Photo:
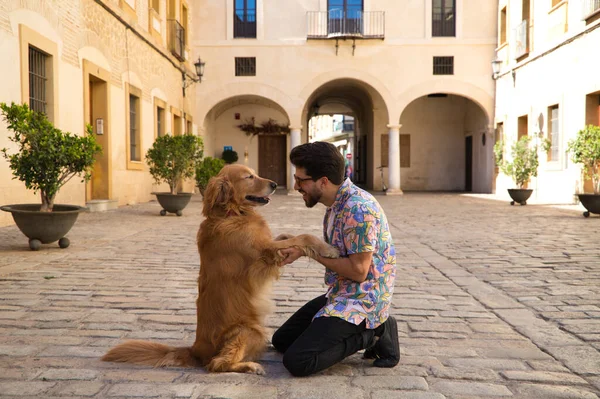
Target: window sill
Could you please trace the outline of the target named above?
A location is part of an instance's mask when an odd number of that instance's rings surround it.
[[[144,168],[144,163],[140,161],[128,161],[127,164],[127,170],[131,170],[142,171]]]
[[[496,52],[501,50],[508,46],[508,41],[506,41],[502,43],[497,47],[495,51],[496,51]]]
[[[568,0],[563,0],[551,8],[548,12],[548,14],[552,14],[552,13],[560,8],[567,3],[568,3]]]

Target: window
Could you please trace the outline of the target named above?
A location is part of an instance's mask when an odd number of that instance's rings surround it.
[[[454,57],[452,56],[445,57],[433,57],[433,75],[453,75],[454,73],[453,65]]]
[[[189,41],[188,40],[189,35],[188,30],[188,9],[186,5],[182,4],[181,15],[181,22],[183,29],[183,44],[184,50],[188,45]]]
[[[559,120],[559,105],[555,105],[548,108],[548,137],[551,142],[551,147],[548,153],[548,161],[554,162],[559,160],[560,135]]]
[[[358,34],[362,33],[362,22],[363,0],[328,0],[328,33],[335,33]]]
[[[235,0],[234,21],[234,38],[256,38],[256,0]]]
[[[166,131],[166,103],[158,98],[154,98],[155,112],[155,137],[164,136]]]
[[[432,11],[432,37],[454,37],[456,34],[456,9],[455,0],[433,0]]]
[[[20,67],[20,75],[21,97],[19,101],[28,105],[32,110],[43,112],[52,123],[58,124],[58,105],[56,89],[58,82],[58,46],[47,38],[24,25],[19,25],[19,36],[20,60],[16,60]]]
[[[256,76],[256,57],[235,57],[235,76]]]
[[[563,1],[564,0],[552,0],[552,7],[554,7]]]
[[[171,107],[172,121],[172,133],[174,136],[178,136],[182,134],[182,115],[180,110],[175,108]]]
[[[142,118],[141,111],[141,105],[142,91],[139,89],[132,86],[128,83],[126,83],[126,119],[127,133],[126,137],[127,145],[127,169],[139,170],[143,170],[142,155],[142,140],[141,125]]]
[[[33,110],[47,114],[47,85],[48,81],[47,72],[47,55],[34,47],[29,46],[29,107]]]
[[[501,11],[500,14],[500,18],[499,39],[499,45],[506,43],[507,37],[507,10],[505,6]]]

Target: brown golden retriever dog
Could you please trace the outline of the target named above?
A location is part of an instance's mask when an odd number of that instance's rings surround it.
[[[315,236],[306,234],[297,236],[283,235],[274,240],[265,219],[255,211],[255,207],[267,204],[277,185],[272,181],[258,177],[252,169],[241,165],[228,165],[215,177],[211,179],[205,191],[203,209],[205,220],[201,223],[197,238],[201,263],[198,284],[196,340],[192,347],[176,348],[161,344],[143,341],[130,341],[119,345],[109,351],[101,360],[107,361],[126,362],[158,367],[165,366],[205,366],[208,371],[219,372],[231,371],[264,374],[263,368],[255,362],[265,349],[267,339],[264,322],[271,305],[269,295],[272,282],[279,277],[282,258],[278,251],[283,248],[296,247],[301,248],[307,256],[338,257],[338,251]]]

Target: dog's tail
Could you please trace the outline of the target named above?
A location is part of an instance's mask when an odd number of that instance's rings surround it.
[[[162,344],[145,341],[133,340],[121,344],[111,349],[100,360],[112,362],[123,362],[156,367],[166,367],[170,366],[177,367],[194,367],[199,366],[199,362],[192,354],[190,347],[172,347]]]

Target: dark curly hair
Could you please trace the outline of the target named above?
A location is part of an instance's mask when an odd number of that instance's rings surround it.
[[[345,170],[345,161],[342,155],[339,151],[333,144],[326,142],[315,142],[311,143],[306,143],[293,148],[290,153],[290,160],[293,165],[305,169],[308,176],[312,177],[313,181],[325,176],[335,185],[340,185],[343,183]]]

